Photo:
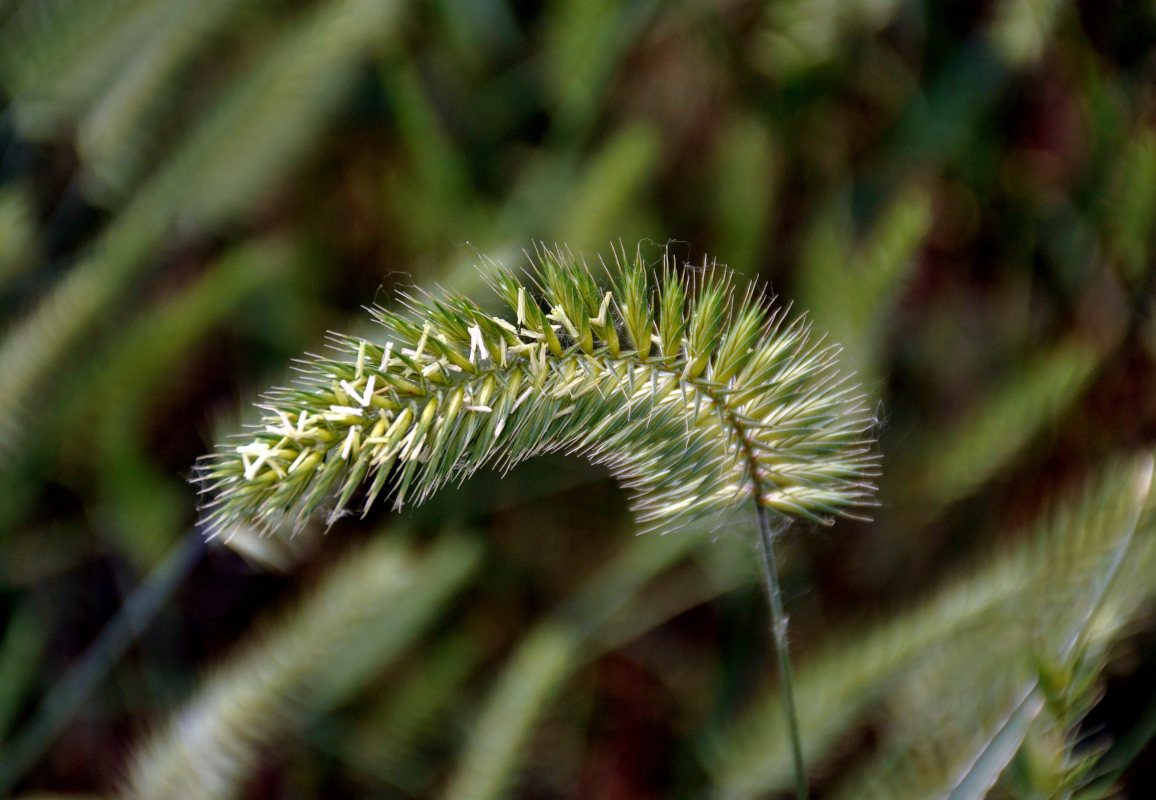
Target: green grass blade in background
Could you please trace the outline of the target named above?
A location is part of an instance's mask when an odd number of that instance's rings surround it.
[[[890,748],[904,755],[892,768],[886,758],[876,763],[909,781],[912,761],[939,765],[935,780],[946,781],[959,777],[952,764],[969,764],[968,752],[980,752],[994,739],[983,738],[982,730],[998,731],[1009,704],[1016,709],[1032,691],[1031,656],[1037,652],[1062,662],[1076,654],[1076,634],[1096,629],[1103,597],[1109,597],[1110,632],[1096,644],[1104,647],[1152,590],[1145,572],[1151,557],[1150,530],[1132,539],[1149,500],[1151,461],[1142,458],[1107,467],[1081,495],[1038,522],[1034,535],[955,586],[865,635],[841,637],[827,652],[800,665],[797,693],[805,748],[811,760],[821,759],[871,706],[888,697],[906,711],[893,712],[912,727],[892,731]],[[720,798],[745,798],[791,787],[791,754],[783,733],[777,697],[772,695],[707,743],[704,755]],[[1122,552],[1138,562],[1118,575]],[[919,769],[920,779],[933,780],[925,768]],[[864,789],[853,783],[850,796]],[[1033,700],[1029,705],[1038,711],[1043,705]]]
[[[912,528],[932,519],[948,505],[971,494],[1002,470],[1034,440],[1059,421],[1087,388],[1104,357],[1099,347],[1082,339],[1072,339],[1036,353],[956,422],[937,432],[930,432],[924,437],[923,451],[914,456],[911,463],[896,465],[891,476],[899,496],[897,500]]]
[[[49,0],[45,2],[25,2],[0,29],[0,82],[13,102],[13,109],[18,125],[27,135],[38,138],[58,133],[62,126],[73,119],[98,96],[145,39],[166,0]]]
[[[237,796],[248,780],[262,746],[347,698],[371,675],[401,656],[416,636],[424,630],[479,563],[480,547],[470,539],[446,537],[422,555],[392,537],[381,537],[335,566],[296,608],[216,670],[171,723],[139,748],[123,796],[140,800],[174,797],[223,799]]]
[[[92,699],[96,689],[106,680],[110,671],[123,657],[127,649],[144,631],[201,559],[205,548],[197,532],[191,530],[142,581],[127,594],[113,616],[103,624],[100,632],[46,693],[35,712],[16,735],[0,751],[0,793],[9,793],[75,719],[79,710]]]
[[[166,112],[172,113],[172,93],[182,72],[189,70],[189,63],[205,46],[210,37],[227,27],[241,6],[256,4],[253,0],[169,0],[157,10],[146,40],[133,50],[131,57],[81,119],[76,132],[79,155],[84,164],[84,181],[87,195],[106,202],[123,198],[138,181],[160,146],[158,126]]]
[[[841,57],[847,41],[860,31],[882,28],[904,4],[904,0],[848,0],[844,2],[832,0],[786,0],[764,6],[765,22],[759,38],[756,56],[758,65],[773,75],[789,79],[803,75]]]
[[[134,275],[146,265],[173,230],[189,232],[211,228],[248,209],[255,200],[268,193],[320,131],[370,48],[388,34],[397,11],[396,4],[365,0],[346,0],[320,7],[288,31],[253,69],[228,91],[172,157],[129,203],[98,240],[92,255],[76,264],[27,317],[18,321],[0,344],[0,373],[6,378],[0,393],[0,453],[17,446],[30,396],[43,385],[62,356],[117,300]]]
[[[371,776],[382,784],[414,796],[431,794],[443,767],[432,750],[447,734],[442,728],[442,720],[469,697],[468,680],[479,671],[493,647],[476,636],[460,633],[443,639],[410,665],[405,675],[398,678],[371,711],[341,739],[326,737],[322,743],[326,750],[349,764],[358,772]]]
[[[1003,0],[997,7],[986,32],[994,48],[1008,64],[1022,68],[1040,60],[1043,55],[1062,12],[1066,11],[1066,5],[1058,0]]]
[[[595,252],[606,246],[603,240],[606,231],[617,231],[619,236],[630,242],[653,225],[641,212],[647,190],[652,187],[661,155],[662,142],[656,132],[645,125],[623,129],[597,152],[587,158],[583,170],[573,175],[569,207],[562,211],[556,224],[559,236],[577,251]]]
[[[844,364],[858,373],[869,390],[877,392],[882,389],[879,372],[889,323],[895,315],[898,301],[917,264],[917,254],[931,226],[930,200],[925,190],[911,185],[900,191],[879,214],[879,218],[861,243],[854,245],[849,216],[837,200],[826,213],[820,213],[807,237],[800,259],[800,279],[796,292],[798,301],[842,348]]]
[[[1112,183],[1103,205],[1107,228],[1106,243],[1117,261],[1121,274],[1132,284],[1140,284],[1146,272],[1151,272],[1150,260],[1154,225],[1156,221],[1156,132],[1142,127],[1128,142],[1118,161]]]
[[[610,82],[635,39],[641,34],[643,24],[656,6],[651,0],[598,0],[594,3],[577,0],[563,0],[549,7],[545,33],[548,62],[544,65],[550,102],[554,107],[555,129],[552,133],[558,140],[584,142],[596,119]]]
[[[662,536],[637,537],[623,551],[575,593],[569,602],[527,633],[509,660],[472,727],[472,732],[442,797],[452,800],[489,800],[510,795],[520,765],[526,758],[532,727],[564,685],[586,659],[599,631],[636,596],[645,583],[702,544],[710,530],[692,528]]]
[[[37,675],[47,643],[47,632],[31,606],[19,606],[11,614],[7,621],[3,636],[0,640],[0,742],[7,741],[9,731],[20,707],[31,689]]]
[[[756,275],[767,245],[768,229],[773,223],[776,193],[783,169],[781,148],[767,125],[755,114],[738,114],[727,122],[714,151],[716,178],[711,226],[714,243],[713,250],[736,272],[748,278]]]
[[[38,232],[31,198],[26,188],[15,181],[0,186],[0,289],[16,276],[30,268],[36,259]]]

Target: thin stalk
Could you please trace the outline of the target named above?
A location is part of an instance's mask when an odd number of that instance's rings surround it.
[[[793,691],[793,673],[790,662],[787,633],[788,619],[784,611],[774,552],[774,539],[777,532],[772,528],[767,510],[760,504],[756,504],[756,509],[760,534],[759,543],[762,556],[764,577],[771,610],[773,636],[778,659],[783,703],[792,749],[796,782],[796,800],[808,800],[808,787]]]

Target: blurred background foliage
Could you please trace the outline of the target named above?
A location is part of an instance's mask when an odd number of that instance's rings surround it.
[[[290,359],[321,347],[326,329],[367,332],[365,306],[412,284],[476,292],[479,252],[515,266],[534,241],[562,242],[593,259],[619,241],[700,265],[705,254],[770,287],[839,343],[879,410],[884,472],[876,521],[791,531],[784,550],[803,731],[815,794],[822,797],[1147,796],[1156,782],[1155,503],[1150,492],[1156,413],[1156,324],[1152,317],[1156,203],[1156,4],[1148,2],[837,0],[553,0],[2,0],[0,21],[0,793],[160,797],[755,797],[792,786],[749,518],[720,529],[635,539],[622,495],[601,471],[567,458],[540,459],[505,476],[487,473],[415,510],[344,519],[285,541],[236,535],[229,548],[201,542],[189,473],[195,458],[242,421],[262,387],[291,380]]]

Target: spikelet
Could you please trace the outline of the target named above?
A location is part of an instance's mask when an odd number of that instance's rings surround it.
[[[872,504],[877,462],[870,440],[874,419],[853,385],[836,372],[837,348],[814,340],[807,323],[765,303],[753,287],[737,293],[724,269],[707,266],[681,277],[668,253],[656,282],[642,257],[616,253],[607,286],[600,286],[586,266],[566,249],[539,249],[529,282],[490,262],[486,274],[493,291],[510,307],[508,316],[492,316],[470,299],[445,292],[420,298],[403,294],[403,311],[372,309],[386,333],[380,343],[334,333],[331,338],[337,358],[310,356],[300,365],[305,378],[295,387],[272,390],[259,405],[264,417],[237,442],[223,446],[197,463],[206,529],[215,536],[244,521],[271,528],[300,525],[323,504],[340,515],[364,484],[366,510],[387,489],[396,506],[425,500],[447,481],[462,481],[483,464],[505,469],[537,454],[562,450],[605,465],[630,493],[640,529],[666,531],[689,519],[724,510],[749,497],[774,512],[826,524]]]

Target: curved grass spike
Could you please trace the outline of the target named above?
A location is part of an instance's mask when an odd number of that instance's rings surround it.
[[[255,522],[265,527],[297,526],[324,504],[332,518],[344,512],[360,486],[367,484],[365,509],[388,487],[396,505],[423,501],[447,481],[462,481],[483,464],[506,469],[541,452],[566,451],[605,465],[628,491],[641,529],[667,531],[681,523],[752,499],[757,510],[778,646],[785,660],[785,623],[773,570],[773,531],[798,518],[825,524],[871,505],[878,457],[871,449],[872,416],[855,387],[836,371],[837,348],[813,339],[807,323],[765,303],[754,287],[736,293],[725,270],[705,265],[683,277],[667,252],[656,285],[640,249],[633,260],[616,251],[605,288],[569,250],[540,248],[527,281],[490,262],[486,278],[510,312],[496,317],[468,298],[448,293],[403,297],[404,312],[372,309],[385,334],[381,343],[335,334],[332,357],[310,356],[300,363],[304,378],[297,386],[274,390],[264,397],[262,422],[198,463],[206,527],[211,535],[226,534],[236,524]],[[799,796],[806,796],[800,755]]]
[[[262,423],[197,464],[208,530],[216,536],[238,523],[296,527],[324,504],[336,515],[345,511],[359,486],[368,481],[366,509],[389,484],[396,505],[424,501],[446,481],[460,481],[487,463],[505,469],[544,451],[567,451],[606,465],[630,491],[641,528],[667,530],[686,520],[753,498],[772,513],[824,523],[870,505],[878,457],[870,451],[873,417],[834,365],[838,349],[814,341],[805,323],[765,304],[752,288],[738,295],[724,270],[708,267],[681,278],[667,255],[656,287],[640,252],[631,264],[617,252],[608,288],[601,288],[585,265],[567,251],[540,250],[529,282],[491,263],[486,275],[496,294],[510,306],[509,318],[492,315],[471,300],[448,293],[420,297],[402,295],[406,314],[376,307],[372,312],[387,332],[383,344],[334,333],[335,357],[310,356],[299,362],[304,381],[264,396]]]

